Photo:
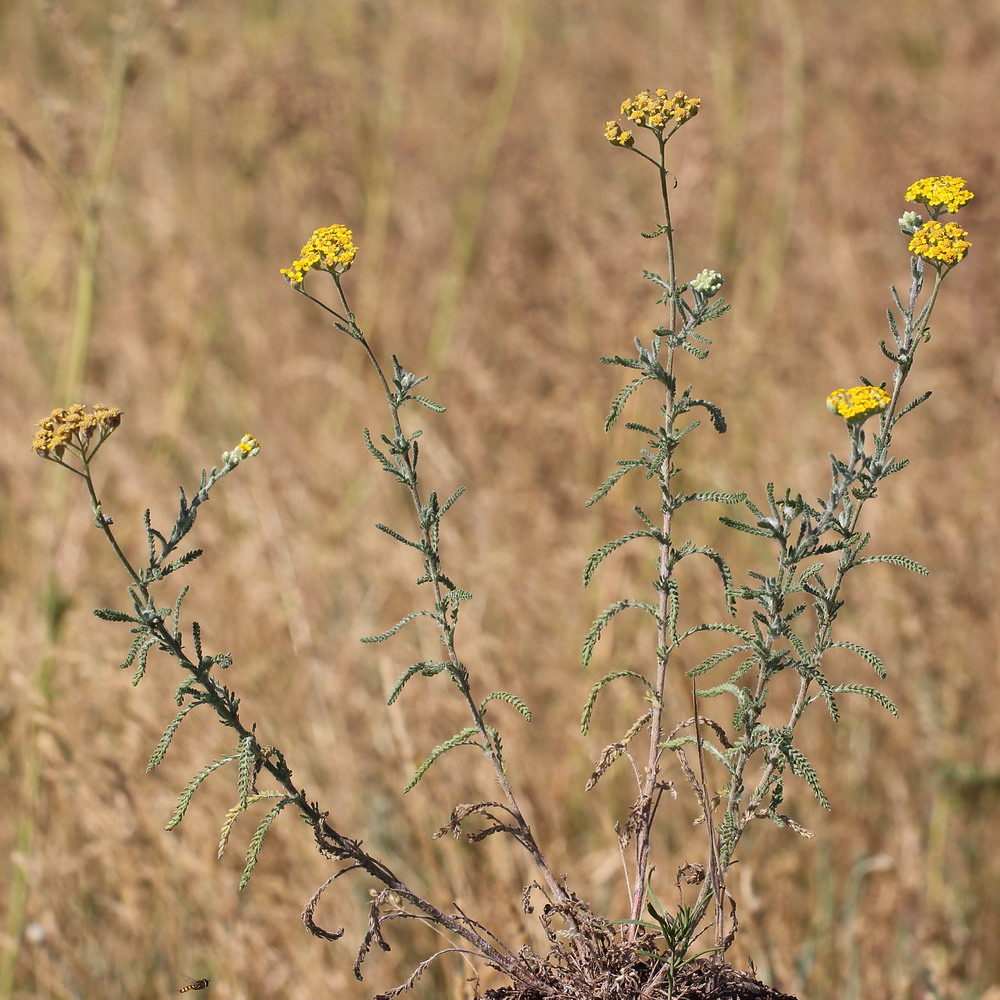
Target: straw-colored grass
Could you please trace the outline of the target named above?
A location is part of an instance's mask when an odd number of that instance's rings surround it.
[[[0,333],[2,337],[0,609],[0,908],[0,998],[160,997],[205,974],[216,998],[364,997],[396,983],[430,938],[397,939],[360,985],[349,974],[367,890],[359,881],[324,900],[323,922],[349,928],[339,945],[309,938],[297,913],[330,870],[290,815],[274,825],[249,889],[237,896],[240,856],[214,861],[225,790],[206,786],[178,831],[162,832],[179,788],[209,755],[229,749],[221,727],[193,719],[153,777],[143,767],[172,711],[167,661],[135,692],[114,667],[124,653],[123,631],[93,620],[92,607],[123,604],[123,579],[94,529],[79,485],[28,452],[32,422],[73,400],[121,406],[126,421],[101,455],[105,502],[122,536],[141,546],[141,509],[168,518],[177,489],[249,430],[265,444],[260,458],[221,488],[196,529],[209,554],[190,571],[191,604],[212,648],[235,653],[230,681],[311,794],[446,906],[452,898],[484,922],[516,929],[524,861],[495,838],[478,847],[429,840],[454,803],[491,794],[479,759],[451,754],[401,803],[399,793],[417,760],[456,727],[444,685],[426,684],[386,712],[383,697],[402,666],[434,651],[434,638],[414,632],[377,648],[357,643],[408,608],[416,567],[370,525],[403,509],[360,441],[379,396],[359,357],[277,274],[317,225],[349,224],[362,251],[349,279],[359,320],[374,341],[399,354],[451,413],[424,421],[426,474],[445,492],[468,485],[446,540],[451,569],[477,597],[466,615],[462,657],[498,687],[516,689],[536,708],[537,722],[507,729],[513,776],[526,789],[537,837],[596,907],[625,914],[612,824],[629,801],[625,782],[582,793],[591,762],[613,729],[614,696],[586,742],[578,737],[579,712],[593,679],[578,669],[579,644],[595,612],[649,574],[641,562],[621,560],[585,592],[578,581],[586,554],[628,522],[625,494],[590,512],[581,506],[623,448],[599,429],[616,377],[596,362],[660,321],[639,271],[660,263],[637,230],[656,224],[655,191],[635,160],[608,147],[601,132],[623,98],[651,85],[700,95],[703,114],[670,146],[679,187],[674,198],[683,275],[711,265],[725,273],[734,312],[710,330],[717,347],[697,376],[730,417],[731,433],[693,449],[682,464],[698,487],[755,491],[770,479],[816,494],[844,430],[822,407],[826,393],[863,373],[878,380],[888,283],[907,284],[907,258],[895,222],[907,183],[931,173],[962,174],[978,197],[962,216],[976,246],[945,289],[933,340],[914,379],[936,395],[909,420],[897,450],[915,465],[889,482],[869,524],[880,552],[902,551],[934,570],[929,580],[878,567],[849,595],[848,628],[886,660],[901,721],[854,702],[838,727],[817,713],[808,741],[836,810],[822,815],[803,787],[789,804],[818,837],[810,843],[760,824],[735,880],[744,932],[732,954],[784,990],[808,997],[978,997],[1000,980],[1000,868],[994,846],[1000,779],[1000,725],[990,703],[997,688],[997,286],[996,95],[1000,88],[1000,12],[994,3],[590,2],[181,3],[10,3],[0,15]],[[690,804],[678,803],[666,839],[677,864],[698,846]],[[618,626],[597,668],[649,654],[650,639]],[[420,995],[462,997],[467,968],[429,972]],[[754,550],[707,521],[700,531],[745,567]]]

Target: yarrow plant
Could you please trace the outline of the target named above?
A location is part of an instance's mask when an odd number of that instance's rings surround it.
[[[649,134],[649,152],[617,120],[606,123],[605,138],[652,165],[661,198],[662,219],[645,238],[662,242],[665,273],[645,272],[665,310],[665,320],[629,353],[601,358],[630,374],[604,421],[607,431],[643,399],[650,416],[624,423],[642,442],[634,454],[623,458],[587,503],[601,502],[633,471],[651,481],[651,507],[636,506],[637,528],[604,544],[587,561],[582,580],[587,585],[604,562],[629,545],[647,546],[657,567],[649,594],[622,597],[598,615],[583,643],[583,666],[589,666],[608,627],[625,611],[639,611],[656,637],[650,661],[607,673],[595,682],[582,711],[581,729],[590,730],[601,695],[611,684],[633,684],[638,694],[635,720],[600,754],[587,788],[595,788],[610,768],[624,765],[635,784],[635,802],[614,826],[624,873],[619,912],[598,915],[576,894],[571,877],[554,872],[534,834],[508,774],[500,725],[504,706],[530,722],[532,711],[515,692],[484,690],[478,670],[460,655],[462,609],[472,596],[445,566],[441,543],[444,518],[464,494],[461,488],[444,498],[425,484],[419,467],[421,429],[412,427],[412,413],[445,409],[416,389],[427,380],[374,348],[351,310],[345,278],[359,254],[351,230],[339,224],[316,230],[283,275],[292,288],[320,307],[366,356],[387,404],[384,432],[363,434],[366,449],[407,495],[414,515],[409,530],[376,524],[392,541],[416,553],[423,604],[363,643],[387,642],[409,624],[426,620],[441,641],[441,658],[407,664],[386,698],[392,706],[420,679],[447,676],[467,715],[464,726],[429,750],[406,789],[413,788],[441,757],[460,746],[477,748],[497,790],[494,797],[456,806],[437,836],[508,837],[528,855],[538,875],[523,893],[524,910],[545,899],[540,916],[550,947],[545,955],[502,937],[458,908],[443,908],[411,887],[302,791],[279,747],[262,741],[219,674],[233,665],[229,655],[204,650],[200,624],[181,625],[185,587],[165,606],[156,598],[166,579],[202,555],[201,549],[180,550],[210,489],[261,450],[248,433],[202,477],[191,499],[181,488],[177,516],[168,534],[145,519],[146,555],[140,564],[125,554],[98,497],[91,463],[123,417],[117,408],[72,406],[40,421],[31,447],[86,480],[94,519],[127,572],[128,610],[98,609],[99,618],[129,626],[133,639],[121,666],[141,682],[152,652],[165,653],[179,668],[175,711],[149,761],[150,771],[162,761],[185,718],[205,706],[233,733],[233,748],[198,771],[182,791],[167,829],[181,823],[201,783],[226,766],[235,774],[235,801],[223,819],[218,853],[225,851],[240,815],[261,814],[248,846],[241,890],[253,874],[270,824],[288,807],[307,823],[320,853],[341,866],[308,901],[302,916],[310,933],[326,941],[342,937],[315,919],[320,897],[337,878],[360,872],[374,884],[366,931],[354,963],[357,977],[372,946],[388,951],[384,927],[394,919],[417,918],[436,925],[449,941],[386,997],[412,986],[432,961],[448,952],[472,956],[509,977],[508,996],[567,998],[704,996],[706,976],[716,989],[757,996],[767,992],[723,961],[739,927],[728,878],[749,823],[761,818],[805,836],[813,835],[782,810],[787,780],[798,779],[828,808],[820,776],[800,746],[801,723],[814,704],[839,720],[841,695],[860,695],[896,714],[896,707],[877,687],[844,679],[825,660],[831,649],[852,651],[881,679],[886,671],[879,656],[836,631],[848,574],[876,562],[927,572],[904,555],[871,554],[861,515],[886,479],[908,465],[890,452],[899,422],[930,397],[927,391],[904,403],[903,393],[918,353],[930,339],[929,322],[942,280],[968,253],[967,231],[938,219],[973,198],[960,177],[922,178],[907,189],[905,199],[928,208],[930,220],[908,211],[898,222],[910,241],[910,288],[905,300],[892,288],[888,341],[878,345],[891,370],[885,380],[831,390],[825,405],[844,422],[846,456],[830,455],[830,490],[812,503],[792,487],[766,486],[760,503],[743,492],[681,491],[675,458],[703,421],[721,435],[728,427],[721,408],[679,378],[682,367],[707,360],[712,343],[702,328],[727,312],[721,273],[705,267],[687,281],[677,279],[666,143],[699,112],[700,99],[662,90],[640,92],[620,105],[627,123]],[[677,905],[662,904],[653,889],[654,872],[669,862],[654,857],[654,833],[666,803],[686,784],[701,815],[705,849],[698,859],[676,859]],[[771,546],[771,561],[739,584],[721,553],[680,534],[692,504],[745,509],[720,521]],[[686,559],[707,559],[719,577],[719,620],[688,622],[678,569]],[[693,663],[688,640],[707,633],[719,637],[722,648]],[[306,288],[315,271],[333,278],[333,305]],[[794,677],[790,699],[782,705],[771,684],[780,672]],[[670,703],[668,680],[686,677],[687,699]],[[923,297],[926,268],[934,271],[933,288]]]

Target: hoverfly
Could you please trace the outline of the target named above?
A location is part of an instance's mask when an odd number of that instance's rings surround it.
[[[210,981],[204,978],[194,981],[195,980],[190,980],[189,984],[181,988],[176,992],[180,993],[186,993],[190,991],[196,991],[206,989],[210,986]]]

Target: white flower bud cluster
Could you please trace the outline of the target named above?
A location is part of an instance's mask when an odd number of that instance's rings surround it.
[[[711,269],[704,269],[689,282],[691,288],[705,296],[706,298],[710,298],[720,291],[724,283],[724,279],[720,273]]]
[[[907,211],[898,219],[898,223],[902,232],[912,237],[923,224],[923,220],[920,214],[914,211]]]

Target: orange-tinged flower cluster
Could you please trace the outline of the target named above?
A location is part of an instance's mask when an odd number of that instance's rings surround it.
[[[326,271],[332,274],[342,274],[351,267],[358,249],[353,243],[353,234],[351,230],[338,224],[316,230],[301,251],[301,257],[286,268],[281,269],[281,273],[295,288],[301,285],[307,272],[312,269]]]
[[[905,200],[926,205],[930,208],[943,210],[950,213],[957,213],[960,208],[973,199],[974,193],[966,189],[964,178],[947,175],[923,178],[910,185],[905,193]]]
[[[954,223],[943,223],[934,220],[926,222],[913,236],[908,247],[910,252],[934,265],[954,266],[965,257],[971,245],[965,238],[969,233]]]
[[[60,461],[67,448],[83,457],[98,446],[119,426],[123,413],[118,409],[95,404],[89,412],[83,404],[73,404],[71,407],[54,409],[50,416],[38,422],[31,448],[42,457]],[[96,434],[98,440],[94,448],[89,448]]]
[[[877,386],[862,385],[849,388],[841,388],[833,391],[826,399],[827,408],[832,412],[842,417],[851,425],[861,424],[871,416],[885,410],[892,399],[886,390]]]
[[[680,125],[697,115],[701,99],[687,96],[683,91],[678,91],[670,97],[664,89],[657,89],[656,91],[644,90],[634,97],[624,101],[621,106],[621,113],[638,125],[659,132],[672,121]]]

